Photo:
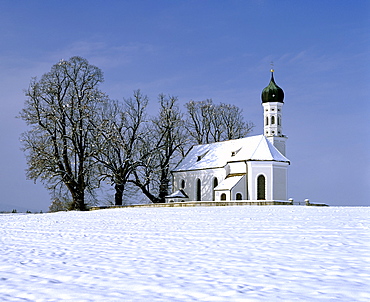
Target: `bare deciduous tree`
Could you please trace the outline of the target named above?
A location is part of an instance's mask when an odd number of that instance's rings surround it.
[[[194,143],[199,144],[205,144],[227,140],[241,138],[247,136],[252,130],[254,126],[252,122],[244,122],[242,110],[236,106],[222,103],[219,105],[214,104],[211,99],[206,99],[208,100],[198,102],[192,101],[186,103],[187,115],[186,128],[189,134],[193,139]]]
[[[141,147],[141,156],[142,164],[139,169],[135,169],[133,183],[138,186],[147,197],[154,203],[163,202],[165,197],[169,193],[171,178],[170,171],[181,158],[182,151],[187,139],[184,127],[184,122],[178,104],[177,98],[172,96],[166,96],[162,94],[159,97],[160,110],[158,116],[152,119],[150,126],[150,134],[146,138],[146,144]]]
[[[72,200],[69,209],[86,210],[85,195],[86,190],[93,190],[96,185],[96,171],[93,158],[96,151],[93,144],[91,120],[107,98],[98,88],[98,84],[104,80],[100,69],[88,63],[88,61],[80,57],[73,57],[67,61],[62,61],[52,66],[51,71],[43,75],[39,82],[35,77],[26,92],[25,106],[19,116],[30,126],[30,130],[23,133],[21,139],[28,163],[27,176],[35,181],[39,179],[49,190],[54,191],[61,186],[65,186],[71,194]]]
[[[98,152],[95,154],[95,158],[100,165],[100,180],[107,180],[110,184],[114,185],[115,191],[115,205],[122,205],[124,190],[130,176],[137,167],[142,164],[140,158],[143,154],[144,139],[146,139],[146,128],[144,127],[146,115],[145,111],[148,101],[147,97],[142,95],[138,89],[134,94],[134,98],[125,99],[123,104],[116,101],[111,101],[104,109],[95,128],[95,139]]]
[[[188,118],[186,122],[186,128],[191,136],[195,141],[195,143],[200,144],[211,143],[211,122],[214,117],[214,113],[215,109],[212,100],[208,99],[200,102],[190,101],[185,105],[187,109]]]
[[[217,115],[221,116],[220,117],[221,122],[220,123],[221,127],[224,131],[222,136],[219,141],[235,139],[246,137],[250,133],[251,133],[254,127],[254,124],[250,122],[245,122],[242,113],[242,109],[234,105],[222,103],[218,106]]]
[[[53,66],[50,72],[44,74],[40,80],[33,79],[26,93],[27,99],[20,116],[30,126],[30,130],[22,133],[22,142],[28,163],[27,176],[35,181],[39,179],[52,192],[55,208],[60,208],[60,200],[71,209],[86,210],[86,193],[94,194],[94,190],[104,180],[115,187],[115,205],[122,205],[125,187],[128,183],[136,185],[153,203],[162,202],[171,189],[171,178],[170,171],[182,158],[191,144],[196,143],[200,144],[244,137],[252,130],[253,124],[244,122],[241,110],[236,106],[224,104],[216,105],[210,100],[199,102],[190,101],[186,104],[187,118],[185,122],[176,97],[159,95],[160,110],[158,115],[149,121],[146,118],[147,97],[142,95],[139,90],[135,91],[133,98],[125,99],[123,103],[112,101],[98,89],[98,84],[104,80],[99,68],[91,65],[82,57],[73,57],[67,61],[61,61]]]

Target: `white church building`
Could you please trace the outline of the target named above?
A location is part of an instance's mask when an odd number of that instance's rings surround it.
[[[269,84],[262,92],[262,100],[264,124],[264,134],[232,140],[193,146],[182,160],[172,172],[174,193],[166,197],[166,202],[205,201],[232,201],[236,200],[259,201],[287,201],[287,170],[290,162],[285,156],[286,150],[285,146],[287,138],[282,131],[284,91],[274,82],[274,73],[271,69],[271,79]]]

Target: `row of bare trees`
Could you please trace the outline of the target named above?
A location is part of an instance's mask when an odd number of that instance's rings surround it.
[[[108,183],[115,188],[114,204],[121,205],[127,186],[135,186],[153,203],[163,202],[171,187],[171,170],[186,153],[193,144],[202,144],[244,137],[252,130],[253,124],[244,122],[242,112],[237,106],[225,104],[215,104],[210,100],[198,102],[191,101],[186,104],[186,112],[182,114],[177,97],[160,94],[158,98],[159,104],[159,111],[155,117],[147,115],[148,98],[138,90],[134,92],[133,96],[120,102],[111,100],[97,88],[104,79],[100,69],[89,64],[87,60],[80,57],[73,57],[67,61],[60,61],[38,80],[34,78],[26,92],[26,102],[19,116],[29,125],[29,130],[23,133],[21,138],[28,164],[27,177],[35,181],[39,180],[51,191],[52,197],[68,209],[86,210],[89,201],[94,199],[95,190],[103,182]]]

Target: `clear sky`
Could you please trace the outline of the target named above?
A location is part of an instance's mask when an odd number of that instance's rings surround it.
[[[23,107],[25,98],[23,90],[27,88],[32,77],[47,73],[53,64],[76,55],[84,57],[104,71],[105,81],[101,89],[114,99],[132,96],[133,90],[139,89],[150,98],[151,111],[157,110],[157,94],[163,93],[177,96],[182,104],[192,99],[199,101],[210,97],[216,102],[231,103],[243,108],[245,119],[256,124],[253,134],[261,134],[263,129],[263,115],[260,96],[262,89],[268,85],[270,78],[270,61],[274,62],[276,83],[285,91],[283,131],[289,138],[287,142],[287,156],[290,160],[288,195],[298,201],[306,199],[331,205],[370,205],[370,120],[369,93],[370,73],[370,1],[357,1],[328,0],[318,1],[222,0],[91,1],[41,1],[0,0],[0,190],[0,210],[12,208],[46,211],[50,203],[49,195],[41,184],[25,179],[26,162],[19,140],[19,135],[27,129],[25,123],[15,117]]]

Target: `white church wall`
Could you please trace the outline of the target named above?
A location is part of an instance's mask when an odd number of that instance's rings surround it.
[[[246,191],[247,193],[247,182],[246,180],[247,178],[245,174],[240,181],[232,188],[231,193],[231,200],[236,200],[237,198],[237,196],[235,196],[239,193],[242,197],[241,200],[246,200],[247,198]],[[244,165],[245,167],[245,164]]]
[[[254,200],[258,200],[257,185],[257,179],[259,175],[264,175],[265,179],[265,193],[266,200],[287,200],[287,171],[288,163],[278,162],[259,162],[248,162],[248,188],[250,199]]]
[[[258,176],[262,174],[265,178],[265,200],[287,200],[287,171],[288,163],[284,162],[266,161],[249,161],[247,162],[230,163],[224,168],[220,168],[199,170],[179,172],[173,172],[174,179],[173,186],[174,191],[181,189],[189,196],[189,201],[194,201],[198,200],[197,194],[198,178],[200,181],[200,200],[204,201],[221,200],[222,190],[214,191],[214,179],[217,178],[217,185],[221,184],[223,180],[227,177],[227,172],[231,171],[243,173],[249,172],[230,190],[226,192],[227,201],[232,200],[236,200],[236,194],[240,192],[243,200],[258,200]]]
[[[200,179],[201,189],[201,200],[208,201],[212,201],[214,198],[213,188],[214,184],[214,179],[217,178],[218,184],[222,182],[226,177],[226,173],[224,168],[217,168],[213,169],[197,170],[192,171],[180,172],[173,172],[173,179],[174,191],[181,189],[189,196],[189,200],[193,201],[197,200],[197,180]],[[183,181],[185,182],[184,188],[180,187]]]
[[[248,188],[249,196],[251,200],[258,200],[257,193],[257,179],[259,175],[264,175],[265,179],[265,193],[266,200],[272,200],[273,195],[273,191],[272,174],[273,174],[272,167],[272,162],[264,161],[251,161],[247,163],[248,167]]]
[[[287,164],[285,163],[274,163],[273,172],[273,196],[274,200],[287,200]]]
[[[230,162],[227,164],[227,168],[228,174],[246,174],[247,170],[247,166],[246,166],[245,162]]]
[[[220,201],[223,199],[221,198],[224,193],[225,195],[225,199],[222,201],[229,201],[231,200],[230,191],[228,190],[219,190],[215,192],[215,199],[216,201]]]

